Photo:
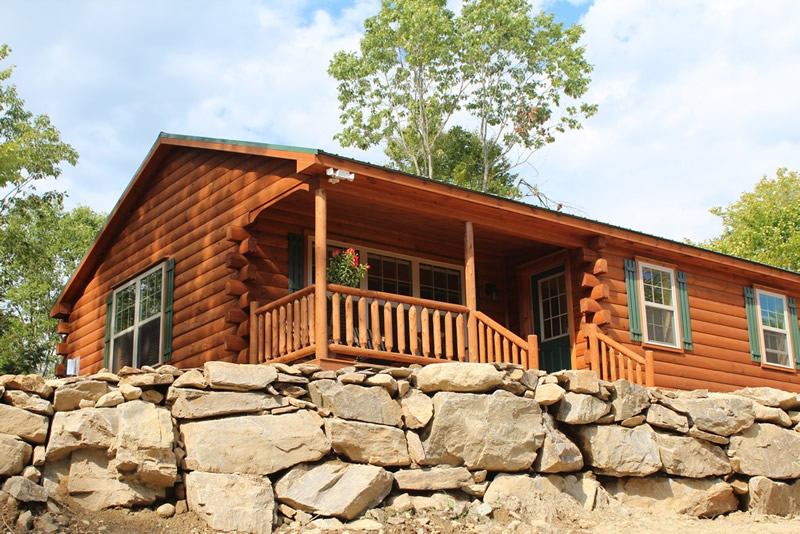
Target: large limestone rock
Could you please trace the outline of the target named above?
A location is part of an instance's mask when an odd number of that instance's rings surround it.
[[[80,449],[108,449],[115,444],[118,428],[118,411],[114,408],[90,408],[67,412],[57,412],[53,418],[51,431],[46,451],[46,458],[48,462],[67,457],[71,452]]]
[[[145,387],[162,386],[166,386],[170,385],[174,382],[174,378],[172,374],[150,372],[150,373],[133,374],[122,377],[119,382],[120,385],[127,385],[140,388]]]
[[[691,398],[661,399],[660,402],[677,411],[688,415],[691,423],[700,430],[723,436],[729,436],[742,432],[751,426],[755,420],[755,416],[752,401],[741,396],[716,394],[715,396],[707,398]]]
[[[458,489],[473,484],[474,480],[471,474],[466,468],[460,467],[439,467],[430,469],[426,468],[401,470],[394,473],[395,480],[399,489],[405,491],[435,491],[451,489]]]
[[[619,501],[629,506],[644,508],[652,512],[674,512],[702,518],[712,518],[736,510],[738,506],[738,501],[731,486],[717,478],[690,479],[656,476],[643,478],[612,479],[603,484],[604,488]]]
[[[399,428],[368,423],[332,418],[325,420],[325,430],[335,452],[355,462],[384,466],[401,466],[410,464],[410,460],[404,432]]]
[[[82,400],[90,401],[94,403],[109,391],[108,382],[97,380],[85,380],[64,385],[60,387],[55,391],[53,403],[56,411],[69,411],[78,409]]]
[[[2,487],[2,491],[6,492],[19,501],[26,502],[38,502],[42,503],[47,501],[48,493],[46,489],[31,481],[21,476],[12,476],[6,480]]]
[[[559,383],[569,392],[594,395],[600,392],[600,384],[596,374],[590,370],[567,370],[554,373]]]
[[[539,384],[535,391],[534,400],[541,406],[549,406],[561,401],[564,397],[566,392],[560,385],[553,383],[545,383],[543,384]]]
[[[70,494],[84,508],[94,511],[117,506],[130,507],[137,505],[152,504],[158,498],[164,495],[163,490],[152,488],[136,482],[125,479],[118,470],[116,460],[108,458],[105,452],[100,450],[79,450],[73,452],[67,482],[67,487]]]
[[[176,378],[171,387],[195,388],[196,389],[206,389],[208,386],[203,373],[197,369],[190,369],[177,378]]]
[[[277,379],[277,372],[273,366],[237,364],[224,362],[205,362],[204,371],[206,381],[211,389],[222,389],[240,391],[244,391],[264,389]]]
[[[36,394],[43,398],[47,399],[51,397],[53,393],[53,388],[47,384],[43,377],[39,375],[32,375],[6,375],[0,376],[0,386],[2,386],[7,390],[18,390]]]
[[[21,473],[30,460],[32,455],[33,449],[29,444],[12,435],[4,434],[0,434],[0,476],[12,476]]]
[[[218,531],[268,534],[272,533],[272,524],[275,505],[272,487],[269,478],[262,476],[209,473],[195,471],[186,474],[186,495],[188,508],[206,521],[210,527]]]
[[[347,519],[353,519],[364,511],[377,505],[387,496],[391,489],[394,480],[391,473],[378,466],[349,464],[333,461],[313,466],[306,464],[295,466],[275,484],[275,493],[278,500],[293,507],[310,513]]]
[[[503,373],[499,371],[491,364],[486,364],[454,362],[430,365],[418,370],[416,374],[417,387],[424,392],[436,392],[440,391],[459,392],[484,392],[492,390],[503,383]]]
[[[54,408],[50,402],[35,394],[17,390],[7,390],[2,397],[6,403],[18,408],[24,409],[28,411],[42,415],[49,416],[53,414]]]
[[[591,395],[569,392],[567,392],[564,397],[558,404],[556,408],[555,417],[558,421],[573,425],[589,424],[598,420],[610,411],[610,406],[603,401]]]
[[[554,473],[580,471],[584,464],[582,455],[577,446],[573,443],[561,432],[557,429],[553,417],[546,413],[542,414],[545,432],[545,438],[541,449],[534,463],[534,468],[537,472]]]
[[[790,484],[783,482],[774,481],[762,476],[755,476],[748,481],[747,510],[753,514],[763,515],[796,516],[800,514],[800,485],[796,481]]]
[[[330,451],[330,444],[320,427],[320,420],[317,416],[303,410],[294,413],[279,415],[254,415],[189,422],[180,426],[187,453],[185,460],[188,469],[206,472],[252,474],[264,475],[285,469],[299,463],[318,460]]]
[[[160,487],[171,487],[175,483],[177,476],[177,469],[174,452],[174,435],[171,416],[167,409],[141,400],[136,400],[124,404],[118,407],[119,427],[116,445],[116,457],[119,471],[135,474],[136,479],[148,485]]]
[[[731,471],[731,465],[723,449],[706,441],[687,436],[679,436],[663,433],[655,433],[663,466],[662,470],[668,474],[691,478],[702,478],[710,476],[728,475]]]
[[[614,421],[618,422],[635,416],[647,409],[650,404],[650,396],[647,388],[632,383],[623,379],[614,382],[614,391],[611,401],[611,410],[614,415]]]
[[[309,392],[312,401],[319,407],[330,411],[339,418],[393,426],[402,426],[402,410],[400,406],[383,387],[364,387],[352,384],[345,385],[333,380],[319,380],[309,384]]]
[[[597,494],[600,485],[590,473],[584,473],[572,475],[548,475],[532,477],[524,474],[515,475],[502,473],[496,476],[487,489],[483,499],[485,503],[496,505],[503,505],[512,497],[517,498],[523,505],[536,506],[536,499],[543,496],[558,497],[566,494],[573,498],[586,509],[590,510],[594,508]]]
[[[35,444],[41,444],[45,443],[47,437],[49,422],[47,417],[29,412],[26,410],[4,404],[0,404],[0,433],[19,436],[21,438]]]
[[[485,469],[499,471],[518,471],[530,468],[544,439],[541,410],[534,400],[516,396],[504,391],[496,391],[490,395],[463,393],[439,392],[434,397],[434,417],[429,429],[422,438],[426,465],[444,464],[455,465],[464,465],[470,469]]]
[[[794,393],[792,393],[768,387],[747,387],[732,392],[731,394],[748,398],[757,402],[764,406],[780,408],[786,410],[794,410],[800,407],[800,403]]]
[[[688,418],[666,407],[659,404],[652,404],[647,411],[646,422],[655,427],[671,430],[682,433],[687,433],[689,429]]]
[[[764,406],[756,402],[753,405],[756,422],[765,422],[777,424],[781,426],[788,427],[792,426],[792,422],[791,419],[785,411],[779,408]]]
[[[731,436],[728,452],[732,467],[735,472],[753,476],[763,476],[775,479],[781,479],[800,478],[800,433],[771,424],[765,423],[756,423],[739,435]]]
[[[618,477],[627,476],[647,476],[660,470],[662,466],[655,433],[649,425],[645,424],[632,428],[627,428],[614,425],[588,425],[574,427],[573,432],[579,448],[584,456],[585,463],[593,467],[596,473]]]
[[[401,405],[405,427],[412,429],[417,429],[425,427],[433,416],[433,403],[430,397],[415,390],[407,396],[401,399]]]
[[[226,415],[249,413],[256,413],[281,407],[288,406],[288,400],[283,397],[257,392],[210,391],[172,387],[168,391],[167,402],[172,404],[171,409],[172,415],[179,419],[196,419]]]

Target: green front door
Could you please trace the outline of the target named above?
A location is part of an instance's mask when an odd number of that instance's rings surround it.
[[[539,359],[540,368],[548,372],[554,372],[571,367],[568,306],[566,278],[564,265],[531,276],[531,287],[532,293],[534,332],[538,336],[540,355]]]

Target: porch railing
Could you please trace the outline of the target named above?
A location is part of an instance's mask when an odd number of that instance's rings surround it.
[[[631,382],[650,387],[655,387],[654,360],[653,351],[647,350],[641,355],[617,342],[602,332],[598,326],[593,324],[587,324],[584,331],[589,341],[589,353],[590,367],[598,377],[604,380],[614,381],[618,379],[626,379]]]
[[[329,353],[347,356],[398,362],[427,364],[442,361],[467,361],[516,363],[526,368],[538,368],[538,348],[535,335],[526,340],[514,334],[481,312],[474,312],[478,345],[474,351],[469,350],[469,310],[466,306],[388,293],[328,284],[328,342]],[[314,285],[265,305],[251,304],[250,359],[251,363],[288,362],[314,355],[316,346],[315,327]]]

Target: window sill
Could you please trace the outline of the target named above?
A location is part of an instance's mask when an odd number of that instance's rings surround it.
[[[642,341],[642,348],[650,350],[656,350],[674,353],[683,354],[687,351],[680,347],[673,347]]]
[[[797,374],[798,372],[796,368],[790,368],[768,363],[761,362],[760,365],[763,369],[773,370],[774,371],[778,371],[790,374]]]

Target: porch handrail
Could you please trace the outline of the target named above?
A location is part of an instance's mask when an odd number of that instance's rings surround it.
[[[367,290],[334,284],[328,284],[328,289],[330,292],[374,299],[382,300],[435,309],[457,313],[467,313],[469,310],[466,306],[428,299],[371,290]]]
[[[313,354],[315,346],[315,300],[313,285],[261,306],[255,302],[251,303],[250,324],[250,343],[249,358],[251,363],[273,362],[298,359]]]
[[[631,382],[649,387],[655,387],[654,368],[654,358],[652,350],[645,350],[642,355],[616,341],[601,331],[598,325],[588,324],[584,326],[589,343],[590,367],[600,379],[614,381],[622,377]]]
[[[539,369],[537,336],[532,335],[526,340],[515,334],[481,311],[477,311],[473,313],[477,319],[478,335],[478,347],[477,351],[479,362],[483,363],[502,362],[522,365],[526,369]]]

